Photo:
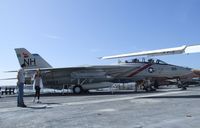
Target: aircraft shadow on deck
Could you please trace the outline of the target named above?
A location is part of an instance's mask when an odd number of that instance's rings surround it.
[[[110,92],[92,92],[79,94],[67,93],[62,93],[64,94],[60,93],[49,93],[41,94],[41,96],[46,96],[50,97],[53,96],[51,97],[60,96],[91,96],[106,95],[125,95],[140,94],[146,94],[148,93],[144,91],[137,92],[131,91],[124,91],[122,92],[112,92],[114,93]],[[159,93],[163,91],[155,91],[153,92],[147,92],[149,93]],[[25,95],[25,97],[34,97],[34,95]]]

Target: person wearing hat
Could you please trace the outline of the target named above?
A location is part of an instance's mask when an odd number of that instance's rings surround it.
[[[27,107],[24,103],[23,97],[24,95],[24,90],[25,76],[24,67],[25,69],[25,64],[23,64],[22,63],[21,68],[18,72],[17,77],[18,82],[17,80],[18,91],[17,104],[18,107]]]

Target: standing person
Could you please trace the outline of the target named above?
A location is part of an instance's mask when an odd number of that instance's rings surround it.
[[[23,64],[22,63],[21,68],[18,72],[17,77],[18,81],[17,82],[18,90],[17,105],[19,107],[27,107],[24,103],[23,99],[24,93],[24,88],[25,78],[25,74],[24,70],[25,64]]]
[[[43,84],[41,74],[39,68],[34,75],[33,77],[34,77],[33,89],[35,89],[35,95],[33,101],[34,103],[37,96],[38,101],[37,102],[37,103],[41,103],[39,99],[40,99],[40,91],[43,87]]]

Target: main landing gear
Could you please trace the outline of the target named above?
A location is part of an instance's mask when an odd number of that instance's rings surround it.
[[[144,80],[140,82],[137,82],[136,85],[136,89],[135,89],[137,93],[137,88],[140,87],[140,89],[145,90],[147,92],[156,91],[156,89],[154,85],[153,86],[153,82],[152,84],[150,80]]]
[[[187,90],[186,84],[182,83],[179,78],[178,80],[177,78],[178,88],[183,88],[180,90]]]
[[[73,93],[78,94],[82,93],[83,91],[82,87],[79,85],[75,85],[73,88]]]
[[[72,89],[73,89],[73,93],[76,94],[86,93],[85,94],[89,93],[89,90],[86,89],[86,90],[82,88],[83,87],[79,85],[75,85]]]

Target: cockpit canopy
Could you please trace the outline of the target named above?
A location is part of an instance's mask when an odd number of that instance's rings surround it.
[[[167,63],[159,59],[151,59],[153,58],[149,59],[141,58],[142,59],[134,58],[136,59],[126,60],[123,62],[118,62],[121,63],[127,63],[125,64],[130,63],[147,63],[160,64],[167,64]]]

